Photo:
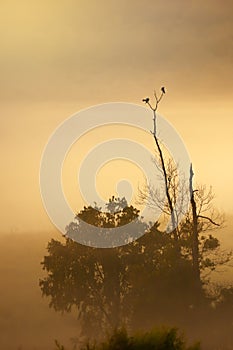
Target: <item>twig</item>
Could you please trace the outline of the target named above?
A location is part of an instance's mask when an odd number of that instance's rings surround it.
[[[221,225],[215,222],[210,218],[206,216],[200,215],[198,215],[198,218],[202,218],[210,221],[213,225],[219,226]]]

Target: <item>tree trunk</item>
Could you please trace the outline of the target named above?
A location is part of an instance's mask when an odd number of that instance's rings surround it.
[[[198,218],[196,204],[194,196],[193,183],[193,176],[194,174],[192,169],[192,165],[191,163],[190,170],[190,199],[192,211],[193,227],[192,225],[193,229],[192,235],[193,233],[192,246],[192,251],[193,269],[197,287],[201,288],[200,268],[199,255],[199,250],[198,229]]]
[[[153,134],[156,144],[159,154],[162,167],[163,175],[164,176],[165,190],[171,216],[172,226],[172,233],[176,242],[176,246],[178,246],[178,237],[177,226],[172,200],[169,191],[168,182],[168,178],[165,163],[163,153],[161,147],[160,147],[158,139],[156,135],[156,112],[157,111],[153,110],[154,118],[153,117],[154,126],[154,130]]]

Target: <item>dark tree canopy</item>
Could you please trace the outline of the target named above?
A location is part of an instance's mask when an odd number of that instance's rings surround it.
[[[71,311],[72,307],[77,307],[79,317],[84,329],[88,327],[88,332],[96,335],[96,329],[105,329],[109,326],[113,328],[123,323],[129,325],[141,325],[142,315],[147,315],[143,321],[144,325],[152,320],[159,321],[167,320],[172,314],[178,308],[181,315],[194,303],[193,296],[194,286],[192,272],[192,265],[188,255],[189,236],[185,234],[181,242],[185,251],[178,259],[174,247],[174,238],[169,234],[160,231],[158,222],[150,227],[140,219],[138,210],[131,206],[127,206],[120,200],[112,198],[106,206],[110,208],[109,212],[103,213],[96,208],[86,207],[75,216],[98,227],[106,227],[119,226],[137,219],[135,223],[135,229],[146,232],[140,239],[127,245],[121,247],[106,249],[88,247],[77,243],[67,236],[64,243],[52,239],[48,245],[48,255],[44,257],[43,267],[48,273],[47,277],[40,281],[40,286],[44,295],[50,296],[50,306],[59,311]],[[72,223],[67,226],[67,233],[74,229],[75,234],[79,234],[83,227],[77,223]],[[118,205],[118,212],[114,211]]]
[[[112,196],[106,204],[106,210],[104,211],[96,205],[93,207],[89,206],[80,211],[75,217],[75,221],[70,223],[66,228],[66,236],[78,242],[83,243],[88,246],[101,247],[114,247],[129,243],[130,242],[143,235],[147,229],[147,225],[140,220],[139,215],[139,210],[132,206],[128,206],[125,198],[120,199]],[[117,228],[117,232],[113,232],[115,228]]]
[[[106,205],[105,209],[89,206],[80,211],[66,228],[66,235],[63,242],[51,240],[48,245],[48,255],[44,257],[42,264],[48,275],[39,282],[43,295],[50,297],[50,306],[62,312],[76,308],[83,332],[88,332],[88,336],[101,336],[106,329],[117,329],[124,324],[128,329],[141,328],[147,329],[156,324],[178,325],[184,328],[193,324],[202,326],[200,322],[200,314],[203,321],[216,328],[217,323],[216,318],[226,315],[225,327],[220,329],[226,339],[226,334],[232,334],[233,315],[232,310],[232,288],[219,288],[217,293],[211,293],[210,283],[206,276],[219,264],[227,263],[229,255],[222,256],[218,239],[206,232],[220,226],[219,216],[212,209],[211,202],[213,198],[211,188],[207,193],[205,187],[194,188],[193,178],[194,174],[191,163],[189,179],[180,178],[177,165],[164,150],[157,135],[157,108],[166,91],[163,86],[159,96],[154,92],[155,103],[154,107],[148,98],[142,99],[153,113],[153,134],[160,166],[163,190],[149,186],[140,192],[141,201],[161,210],[171,229],[169,233],[163,231],[158,223],[144,223],[138,209],[128,205],[125,199],[112,197]],[[190,203],[190,208],[184,211],[183,204]],[[101,246],[109,249],[96,248]],[[96,240],[102,244],[95,244]]]
[[[188,222],[184,223],[179,239],[180,255],[177,255],[177,242],[173,236],[160,230],[158,223],[148,225],[142,222],[137,209],[131,206],[125,206],[114,213],[115,209],[104,214],[94,208],[89,207],[85,208],[76,216],[94,223],[101,227],[107,225],[122,225],[136,218],[135,228],[146,233],[137,240],[121,247],[104,249],[85,246],[73,241],[70,237],[65,237],[63,242],[52,239],[48,245],[48,253],[42,263],[43,267],[47,272],[47,276],[40,280],[40,285],[43,295],[50,297],[50,306],[57,311],[66,312],[76,309],[83,335],[98,338],[105,334],[106,330],[118,328],[123,324],[130,329],[149,329],[152,325],[159,324],[176,325],[188,331],[194,324],[202,330],[200,320],[200,312],[204,322],[212,327],[218,327],[219,319],[226,325],[220,329],[225,338],[231,342],[230,329],[233,321],[232,314],[232,288],[221,289],[213,296],[207,295],[205,290],[196,289],[195,275],[192,264],[192,239]],[[211,258],[207,258],[205,254],[218,250],[219,242],[211,235],[200,237],[199,243],[203,252],[200,261],[201,270],[210,270],[215,267],[215,263]],[[115,205],[120,205],[120,201],[112,198],[109,202],[111,208]],[[78,225],[75,230],[76,234],[83,228]],[[73,223],[67,226],[67,230],[71,229]],[[197,332],[196,337],[201,337]],[[210,307],[214,303],[215,307]]]
[[[109,228],[123,226],[130,222],[135,221],[134,228],[141,232],[141,236],[149,227],[139,219],[139,212],[136,208],[127,205],[125,199],[117,199],[112,197],[107,204],[107,210],[104,214],[98,208],[86,207],[77,214],[76,219],[80,221],[70,223],[67,227],[67,236],[64,243],[55,240],[51,240],[48,245],[48,251],[49,255],[44,257],[43,265],[44,269],[48,271],[49,275],[45,279],[40,281],[40,284],[43,294],[51,297],[50,306],[59,311],[70,311],[72,306],[76,306],[78,310],[78,314],[84,328],[88,327],[90,333],[94,333],[100,326],[103,330],[108,326],[115,327],[123,320],[127,321],[130,316],[131,308],[129,297],[132,286],[129,277],[129,265],[132,254],[133,246],[137,247],[136,243],[122,247],[108,249],[94,248],[82,245],[72,240],[70,237],[78,235],[84,235],[82,222],[84,221],[97,227]]]

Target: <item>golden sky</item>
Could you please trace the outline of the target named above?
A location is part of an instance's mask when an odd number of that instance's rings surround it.
[[[0,1],[0,40],[1,44],[0,65],[1,150],[1,218],[0,231],[34,231],[53,228],[42,206],[39,187],[39,170],[42,151],[50,135],[61,122],[79,110],[96,104],[114,101],[122,101],[141,104],[141,99],[147,95],[152,96],[154,88],[159,89],[163,84],[167,89],[167,93],[160,106],[159,112],[174,125],[182,137],[188,149],[193,162],[197,181],[213,186],[216,197],[216,205],[227,212],[233,213],[232,203],[233,187],[232,183],[233,113],[232,89],[233,85],[233,26],[232,22],[233,4],[231,0],[183,1],[140,1],[136,0],[104,1],[55,0],[45,1]],[[90,136],[91,142],[99,136]],[[86,148],[91,144],[86,141]]]

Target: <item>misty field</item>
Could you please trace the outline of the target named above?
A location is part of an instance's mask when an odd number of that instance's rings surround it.
[[[41,263],[45,254],[48,242],[51,238],[62,239],[59,233],[54,232],[53,234],[38,233],[24,234],[20,233],[2,234],[0,238],[0,269],[2,278],[0,288],[0,348],[6,350],[14,350],[18,349],[27,350],[51,350],[55,348],[54,340],[58,339],[59,343],[66,345],[68,350],[72,348],[72,343],[71,339],[76,337],[80,330],[76,312],[62,315],[49,308],[47,299],[42,297],[38,282],[45,274],[42,270]],[[208,339],[208,325],[205,325],[202,333],[197,333],[195,325],[191,326],[187,326],[187,336],[190,341],[200,340],[204,339],[204,344]],[[228,268],[219,273],[215,273],[213,277],[224,281],[233,280],[232,270]],[[231,227],[228,226],[223,233],[223,248],[227,247],[231,247],[232,240]],[[215,333],[220,330],[210,330]]]
[[[40,263],[45,253],[45,248],[50,237],[49,235],[38,233],[30,234],[2,234],[0,238],[0,270],[1,274],[0,295],[0,349],[9,350],[14,350],[19,349],[26,350],[30,349],[46,350],[54,348],[54,340],[58,337],[63,342],[67,343],[72,336],[77,332],[77,323],[75,315],[61,315],[56,313],[48,307],[47,300],[41,297],[41,292],[38,285],[38,280],[43,274]],[[55,232],[53,236],[60,238]]]

